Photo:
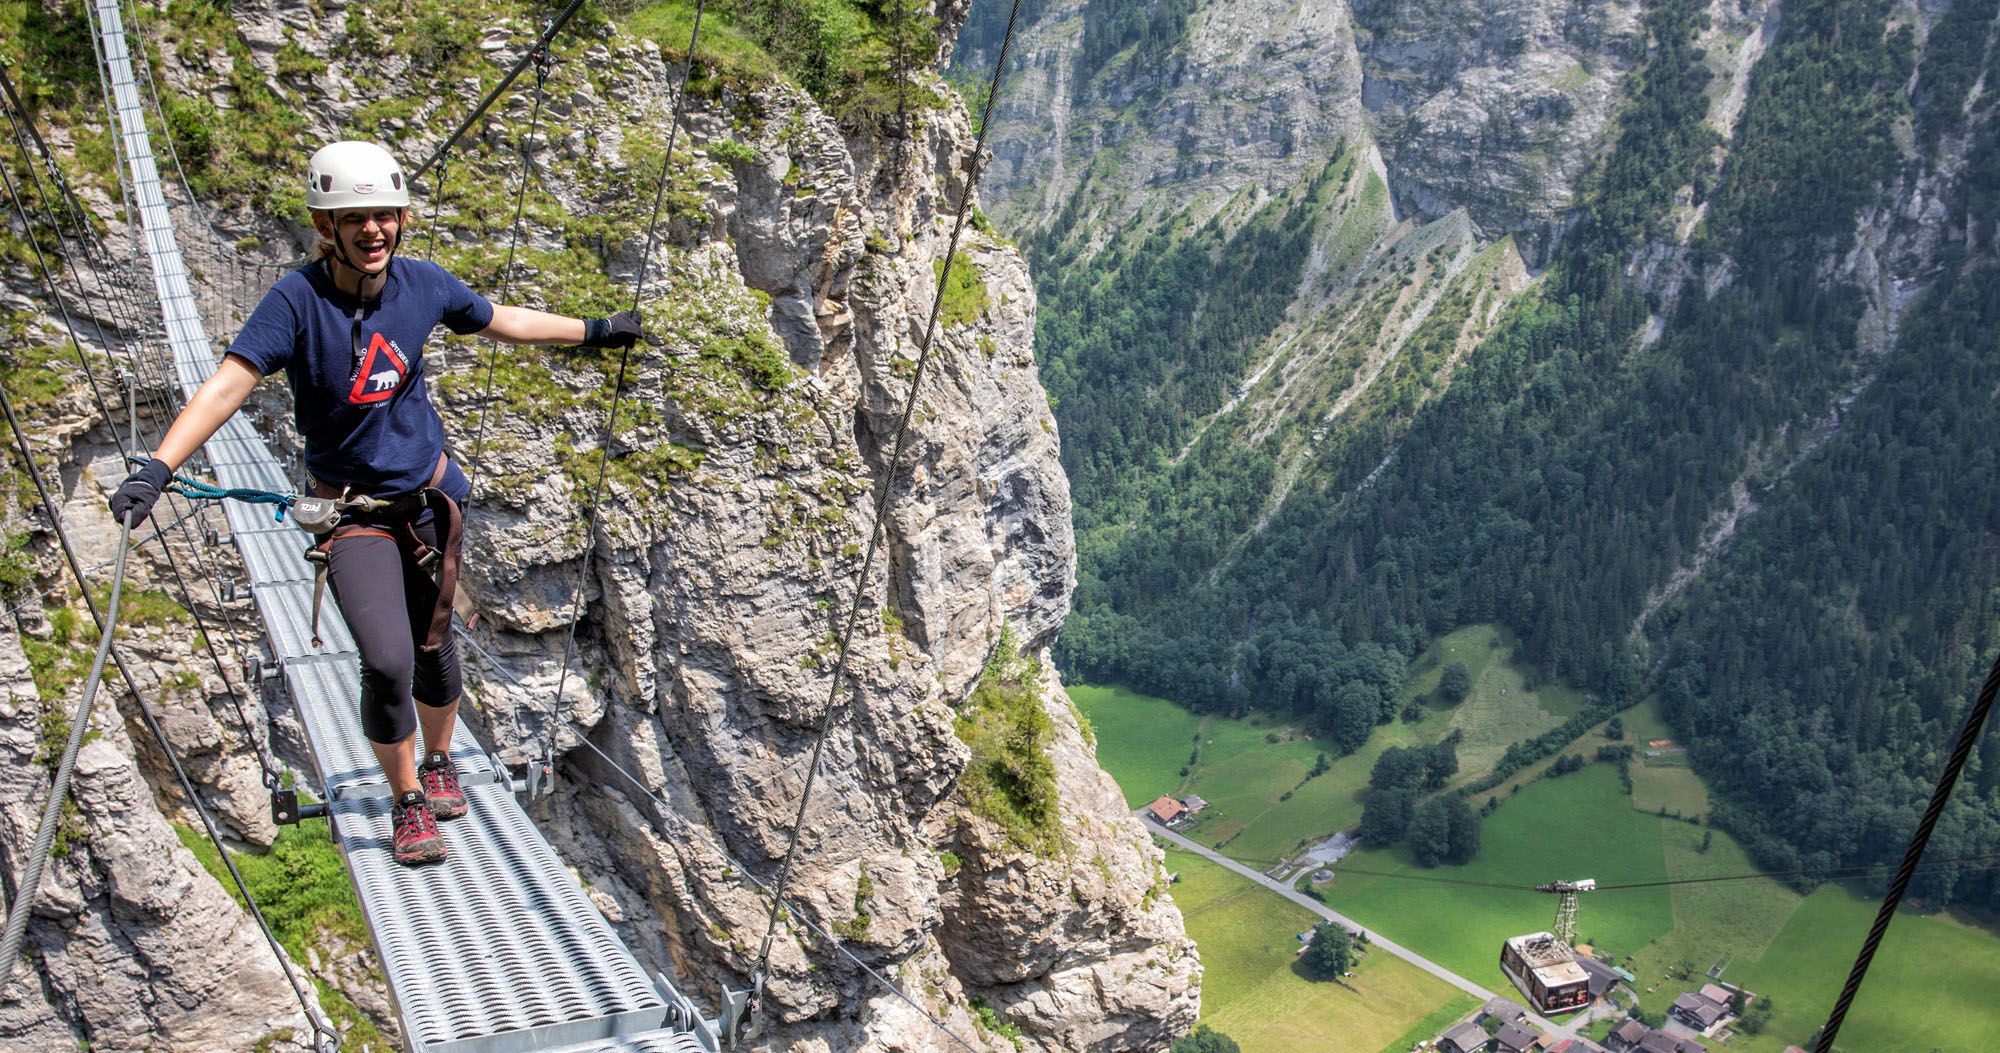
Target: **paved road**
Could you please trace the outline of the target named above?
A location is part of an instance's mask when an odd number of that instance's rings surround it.
[[[1183,849],[1196,853],[1247,878],[1330,921],[1367,934],[1370,944],[1402,959],[1484,1002],[1499,995],[1392,941],[1301,893],[1294,887],[1219,854],[1207,846],[1191,840],[1152,821],[1141,809],[1137,814],[1153,835],[1164,839]],[[1575,1037],[1577,1021],[1564,1026],[1528,1012],[1528,1022],[1539,1030],[1563,1037]]]

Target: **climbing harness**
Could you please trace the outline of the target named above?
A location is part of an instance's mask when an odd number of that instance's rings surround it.
[[[316,648],[324,645],[317,631],[332,543],[342,537],[375,529],[375,524],[385,520],[394,528],[393,539],[433,580],[439,590],[422,649],[433,653],[442,647],[455,609],[470,627],[478,618],[459,582],[464,519],[456,502],[439,488],[450,463],[448,455],[441,453],[429,481],[414,493],[385,498],[353,493],[352,487],[339,487],[307,476],[313,498],[326,505],[313,504],[307,524],[300,524],[317,539],[305,558],[316,567],[311,619],[312,644]],[[442,546],[429,546],[416,535],[415,525],[426,511],[443,524]],[[368,522],[349,522],[350,517],[366,517]]]

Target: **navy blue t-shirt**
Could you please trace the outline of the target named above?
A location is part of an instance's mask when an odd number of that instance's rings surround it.
[[[365,303],[335,287],[324,264],[316,261],[281,278],[259,304],[229,349],[265,375],[284,370],[294,396],[296,423],[305,441],[306,467],[317,480],[379,497],[420,490],[429,480],[445,447],[445,429],[426,392],[423,351],[429,335],[439,323],[462,335],[486,329],[493,316],[493,305],[436,264],[394,257],[380,298]],[[455,500],[464,501],[470,485],[454,463],[439,486]]]

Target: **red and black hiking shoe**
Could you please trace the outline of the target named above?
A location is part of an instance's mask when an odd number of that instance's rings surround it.
[[[411,791],[399,797],[392,810],[394,857],[398,863],[411,866],[440,862],[446,857],[446,847],[423,791]]]
[[[432,815],[439,820],[450,820],[464,815],[467,810],[467,799],[460,785],[455,769],[448,754],[442,751],[433,751],[427,757],[419,772],[420,783],[427,798]]]

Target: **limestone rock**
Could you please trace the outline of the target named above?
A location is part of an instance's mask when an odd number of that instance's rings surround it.
[[[132,763],[133,746],[108,700],[98,707],[93,733],[78,755],[71,796],[76,808],[63,849],[45,874],[29,929],[41,988],[75,1032],[104,1048],[200,1051],[249,1047],[263,1040],[273,1050],[310,1050],[310,1030],[279,963],[255,926],[179,842]],[[48,788],[48,771],[39,759],[43,703],[28,682],[17,635],[0,634],[0,674],[9,685],[0,715],[0,829],[8,846],[30,846]],[[61,1027],[29,1006],[25,1013],[7,1012],[20,1035],[49,1034]],[[18,880],[26,861],[10,851],[6,861]]]

